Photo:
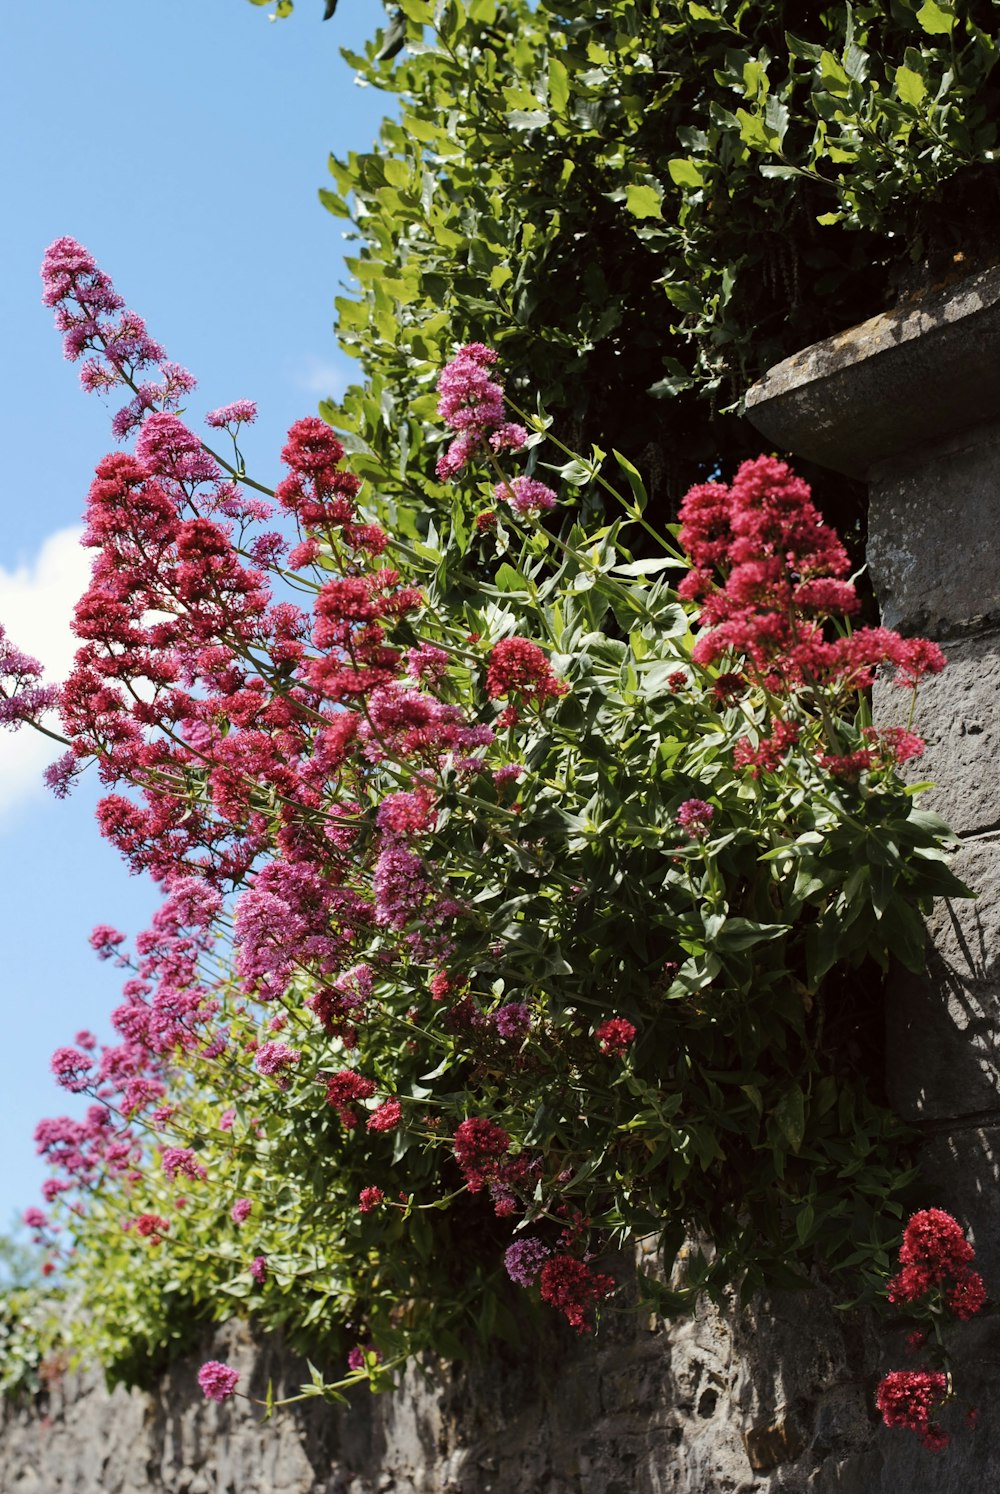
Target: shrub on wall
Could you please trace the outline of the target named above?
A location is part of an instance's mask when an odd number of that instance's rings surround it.
[[[244,472],[237,441],[255,408],[241,400],[207,417],[229,457],[203,443],[175,412],[194,380],[164,354],[81,245],[60,239],[45,256],[45,294],[88,388],[127,395],[113,426],[135,445],[100,462],[86,508],[94,576],[74,618],[81,649],[66,684],[49,688],[12,644],[3,645],[3,719],[39,723],[58,705],[68,750],[48,774],[59,794],[90,764],[106,786],[98,822],[132,866],[160,880],[165,903],[132,947],[110,926],[94,931],[95,949],[128,970],[110,1047],[82,1032],[52,1060],[61,1084],[92,1101],[84,1119],[41,1122],[53,1218],[34,1217],[69,1302],[88,1303],[67,1331],[117,1376],[132,1379],[202,1320],[242,1310],[346,1353],[317,1390],[368,1377],[377,1388],[416,1349],[459,1354],[475,1335],[515,1337],[517,1296],[547,1304],[583,1333],[616,1297],[616,1249],[653,1235],[661,1258],[640,1292],[664,1314],[682,1310],[701,1292],[804,1282],[810,1266],[877,1277],[900,1230],[905,1173],[899,1124],[878,1102],[858,1028],[866,1003],[865,964],[922,966],[922,908],[932,896],[965,892],[948,869],[946,827],[916,806],[897,769],[923,746],[907,729],[870,726],[864,692],[883,665],[909,690],[944,662],[935,644],[849,623],[858,605],[845,550],[786,464],[763,456],[686,494],[679,528],[657,536],[637,469],[620,455],[621,492],[602,475],[603,453],[548,463],[547,421],[507,407],[492,349],[467,343],[437,376],[437,415],[449,438],[436,467],[441,499],[387,497],[352,471],[332,430],[315,417],[296,422],[281,453],[287,473],[272,493]],[[704,1243],[665,1284],[686,1235]],[[598,484],[621,516],[607,523],[592,495]],[[229,1393],[215,1366],[205,1393]]]

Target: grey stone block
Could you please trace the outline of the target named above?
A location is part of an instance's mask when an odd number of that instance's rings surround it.
[[[921,798],[920,805],[942,816],[959,836],[977,834],[1000,826],[1000,776],[996,770],[1000,756],[1000,631],[946,643],[947,666],[940,675],[927,677],[919,689],[912,727],[927,742],[924,756],[905,765],[904,774],[909,782],[932,780],[936,786]],[[874,719],[878,725],[905,725],[912,695],[887,680],[879,680],[873,692]]]
[[[979,893],[976,899],[937,900],[927,923],[931,942],[926,978],[897,970],[887,992],[887,1086],[891,1102],[904,1118],[917,1121],[975,1115],[1000,1109],[1000,836],[995,835],[964,843],[952,863],[956,875]]]
[[[939,637],[1000,616],[1000,423],[977,426],[935,444],[924,445],[876,466],[870,474],[870,497],[868,559],[885,626]]]

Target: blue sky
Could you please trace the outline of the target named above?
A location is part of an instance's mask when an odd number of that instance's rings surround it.
[[[59,666],[69,647],[64,622],[87,573],[75,536],[95,461],[113,446],[106,407],[78,387],[76,367],[64,363],[49,311],[41,306],[38,269],[46,244],[66,233],[85,243],[168,352],[200,379],[189,406],[192,416],[241,396],[257,399],[261,414],[247,460],[272,477],[284,432],[291,421],[342,390],[353,374],[332,333],[333,297],[344,278],[342,224],[318,206],[328,152],[370,148],[390,99],[356,85],[337,48],[359,49],[385,20],[380,0],[344,0],[334,20],[322,24],[320,0],[300,0],[293,18],[274,23],[244,0],[100,0],[96,5],[49,0],[10,7],[4,17],[4,74],[0,100],[4,232],[0,304],[5,347],[0,369],[0,429],[4,462],[0,556],[0,620],[20,645]],[[120,975],[91,955],[86,936],[98,921],[135,933],[156,906],[155,889],[130,875],[96,833],[90,785],[60,804],[39,783],[48,754],[4,732],[0,737],[0,887],[7,931],[0,980],[2,1027],[0,1228],[36,1198],[43,1175],[30,1137],[38,1117],[71,1108],[49,1075],[49,1055],[84,1026],[108,1036],[107,1015],[117,1002]]]

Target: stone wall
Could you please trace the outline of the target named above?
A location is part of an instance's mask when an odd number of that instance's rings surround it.
[[[879,1373],[907,1364],[900,1333],[880,1334],[858,1314],[836,1313],[820,1290],[722,1310],[710,1307],[669,1329],[608,1313],[596,1339],[575,1340],[568,1331],[485,1365],[413,1367],[396,1393],[376,1398],[360,1392],[346,1409],[311,1403],[262,1423],[248,1401],[208,1405],[196,1387],[197,1364],[212,1356],[241,1369],[241,1388],[263,1398],[269,1377],[287,1394],[306,1378],[305,1369],[275,1341],[257,1345],[233,1324],[164,1376],[155,1394],[106,1390],[95,1380],[70,1377],[33,1403],[0,1407],[0,1489],[5,1494],[757,1494],[980,1494],[1000,1487],[1000,1413],[993,1410],[1000,1373],[1000,1331],[989,1313],[960,1329],[958,1365],[963,1391],[983,1408],[983,1425],[938,1455],[925,1453],[910,1434],[880,1429],[872,1398]],[[1000,794],[995,766],[1000,744],[1000,271],[991,271],[909,310],[880,317],[780,364],[749,396],[749,414],[778,449],[868,480],[871,494],[870,561],[886,624],[940,638],[952,665],[922,693],[916,727],[929,741],[918,775],[940,781],[923,802],[946,816],[962,839],[956,870],[981,893],[975,902],[939,903],[931,920],[933,947],[927,979],[897,978],[889,997],[889,1088],[898,1109],[922,1131],[927,1200],[951,1209],[970,1226],[991,1295],[1000,1297]],[[899,722],[901,699],[888,684],[876,693],[885,720]]]
[[[398,1392],[378,1397],[357,1391],[349,1409],[309,1405],[279,1412],[268,1422],[245,1400],[208,1404],[197,1389],[196,1372],[203,1357],[221,1357],[241,1371],[241,1389],[263,1399],[269,1377],[287,1394],[308,1378],[305,1367],[274,1344],[256,1345],[234,1324],[205,1343],[203,1354],[176,1363],[152,1395],[118,1389],[110,1396],[94,1378],[68,1377],[37,1402],[0,1411],[0,1488],[7,1494],[443,1494],[734,1494],[877,1489],[878,1453],[871,1457],[873,1348],[861,1321],[835,1322],[824,1299],[795,1295],[742,1312],[707,1310],[664,1333],[625,1314],[609,1321],[594,1342],[559,1333],[521,1358],[506,1357],[480,1366],[411,1368]],[[839,1479],[841,1465],[874,1473],[872,1482]]]
[[[940,641],[949,666],[921,688],[912,727],[927,740],[926,756],[908,765],[910,780],[935,783],[919,803],[944,817],[961,840],[953,869],[979,895],[973,900],[939,900],[929,921],[931,948],[924,979],[899,971],[890,983],[887,1006],[887,1088],[895,1108],[924,1135],[920,1159],[928,1202],[947,1208],[968,1226],[991,1298],[1000,1298],[1000,784],[1000,270],[996,267],[902,310],[875,318],[774,368],[749,396],[749,416],[777,446],[868,482],[870,498],[868,560],[884,624]],[[941,1489],[960,1488],[963,1468],[975,1489],[1000,1487],[1000,1417],[989,1417],[1000,1370],[1000,1329],[989,1313],[962,1331],[960,1376],[988,1412],[983,1428],[936,1460]],[[890,724],[904,721],[909,700],[891,682],[877,684],[874,715]]]

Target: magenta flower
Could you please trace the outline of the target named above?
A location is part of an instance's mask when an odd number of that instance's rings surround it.
[[[254,400],[241,399],[209,412],[205,417],[205,423],[212,428],[221,428],[242,423],[253,423],[257,416],[257,406]]]
[[[532,521],[537,520],[542,513],[555,507],[557,503],[557,495],[541,481],[525,476],[518,476],[509,483],[503,482],[494,485],[494,495],[498,502],[506,502],[521,518]]]
[[[280,1041],[268,1041],[258,1048],[255,1057],[255,1066],[262,1075],[273,1077],[281,1088],[287,1087],[288,1081],[283,1071],[298,1063],[301,1057],[301,1052]]]
[[[169,1179],[175,1180],[178,1174],[194,1179],[203,1179],[207,1176],[205,1168],[197,1162],[194,1153],[190,1148],[176,1147],[167,1147],[162,1150],[161,1159],[162,1170]]]
[[[676,816],[676,821],[678,825],[690,839],[698,839],[707,835],[714,815],[714,808],[704,801],[692,799],[680,804]]]
[[[492,1017],[492,1022],[499,1035],[505,1039],[514,1041],[523,1039],[531,1028],[531,1014],[527,1005],[519,1002],[508,1002],[497,1010]]]
[[[198,1383],[206,1398],[220,1403],[234,1395],[236,1386],[240,1378],[239,1373],[223,1363],[216,1361],[207,1361],[200,1369],[198,1375]]]
[[[457,435],[448,450],[437,462],[437,475],[443,482],[452,478],[474,457],[506,449],[521,449],[528,435],[523,427],[505,421],[503,388],[489,373],[497,359],[497,353],[480,343],[471,343],[460,348],[455,358],[443,369],[438,382],[440,416]]]
[[[51,1059],[51,1068],[60,1086],[74,1093],[78,1093],[87,1089],[93,1081],[91,1073],[94,1066],[93,1058],[80,1050],[68,1047],[61,1047],[54,1052]]]

